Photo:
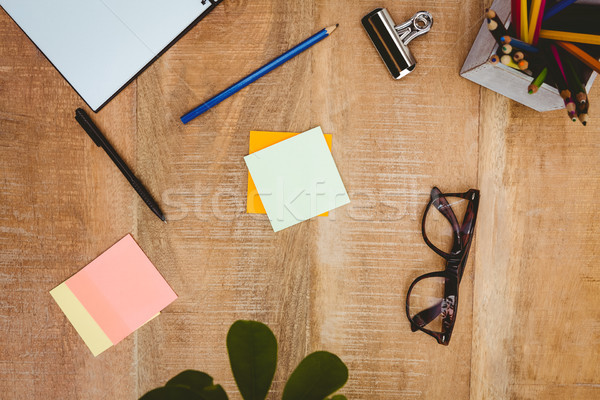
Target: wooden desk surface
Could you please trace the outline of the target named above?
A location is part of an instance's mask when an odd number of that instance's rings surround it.
[[[237,319],[256,319],[269,324],[280,341],[280,360],[270,400],[279,398],[286,378],[305,354],[320,349],[336,352],[349,366],[350,380],[342,392],[352,399],[584,399],[600,398],[600,207],[600,113],[593,115],[600,100],[598,87],[591,90],[592,119],[587,129],[567,119],[564,111],[539,114],[461,78],[457,75],[480,25],[485,4],[478,2],[424,2],[227,0],[93,118],[162,205],[170,223],[161,223],[144,205],[108,158],[83,132],[74,119],[74,110],[84,103],[4,12],[0,10],[0,205],[0,397],[6,399],[135,399],[187,367],[208,372],[238,400],[225,349],[227,327]],[[161,316],[95,359],[47,293],[130,231],[180,297]],[[317,218],[274,234],[266,217],[244,214],[247,171],[242,157],[247,154],[249,130],[303,131],[318,125],[334,136],[333,153],[353,203],[324,218]],[[426,247],[420,235],[420,218],[433,184],[446,191],[482,190],[475,241],[461,288],[460,310],[452,342],[445,348],[423,333],[411,333],[404,313],[405,292],[416,275],[443,268],[442,260]],[[425,8],[436,18],[432,32],[410,44],[419,64],[413,75],[393,82],[361,27],[359,18],[377,6],[386,6],[398,22]],[[337,22],[340,26],[334,35],[185,127],[178,116],[320,29]]]

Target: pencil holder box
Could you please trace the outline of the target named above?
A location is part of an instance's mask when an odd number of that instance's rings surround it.
[[[537,93],[531,95],[526,91],[533,78],[522,72],[500,63],[494,65],[488,62],[491,56],[496,53],[498,45],[487,27],[485,19],[460,72],[461,76],[502,95],[540,112],[564,109],[564,102],[556,88],[545,83],[541,86]],[[507,27],[510,22],[511,0],[495,0],[491,7],[497,14]],[[590,76],[582,81],[589,93],[597,74],[593,71]],[[578,0],[578,4],[600,5],[600,0]]]

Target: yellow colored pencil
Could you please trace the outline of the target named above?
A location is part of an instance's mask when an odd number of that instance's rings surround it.
[[[510,55],[505,55],[501,57],[501,63],[509,67],[519,70],[521,70],[517,64],[513,61]]]
[[[541,26],[537,26],[542,24],[542,15],[539,15],[544,13],[544,9],[546,5],[546,0],[533,0],[533,3],[531,3],[531,18],[529,21],[529,42],[536,45],[536,29],[537,31],[537,37],[539,37],[540,30]]]
[[[539,38],[561,41],[570,42],[574,42],[590,44],[595,45],[600,45],[600,35],[587,34],[568,32],[551,30],[541,29]]]
[[[528,18],[527,20],[528,13],[527,4],[527,0],[520,0],[521,2],[521,25],[520,29],[521,37],[520,39],[526,43],[530,43],[529,39],[528,30]]]
[[[531,7],[531,16],[529,21],[528,32],[528,39],[529,39],[528,43],[531,43],[533,40],[538,20],[541,4],[541,0],[533,0]]]

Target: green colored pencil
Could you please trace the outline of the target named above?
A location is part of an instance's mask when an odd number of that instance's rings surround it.
[[[569,82],[572,86],[575,98],[578,103],[581,104],[585,103],[587,100],[587,95],[586,90],[580,79],[578,74],[574,66],[570,56],[564,58],[568,67],[566,71],[569,76]]]
[[[529,94],[533,94],[537,92],[542,84],[543,84],[546,78],[548,73],[548,70],[545,66],[541,71],[534,79],[530,85],[528,87],[528,92]]]

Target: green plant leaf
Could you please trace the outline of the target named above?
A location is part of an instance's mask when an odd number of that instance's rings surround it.
[[[205,373],[199,371],[193,370],[185,370],[168,381],[165,386],[178,386],[185,387],[195,392],[199,392],[206,387],[213,385],[213,378],[209,375]]]
[[[170,387],[183,387],[192,391],[199,395],[202,400],[228,400],[228,397],[221,385],[213,385],[213,379],[209,374],[194,370],[186,370],[169,380],[165,386]]]
[[[348,370],[345,364],[335,355],[331,353],[323,351],[319,351],[311,354],[304,358],[291,375],[286,384],[283,393],[282,400],[322,400],[339,389],[347,382],[348,376]]]
[[[271,330],[264,324],[254,321],[240,321],[235,322],[231,327],[227,336],[227,347],[232,371],[239,390],[244,400],[264,400],[270,388],[276,367],[277,359],[277,341]]]
[[[228,400],[228,397],[221,385],[213,385],[204,388],[201,394],[204,400]]]
[[[190,390],[183,387],[173,386],[165,386],[152,390],[144,395],[138,400],[205,400],[196,393]]]

